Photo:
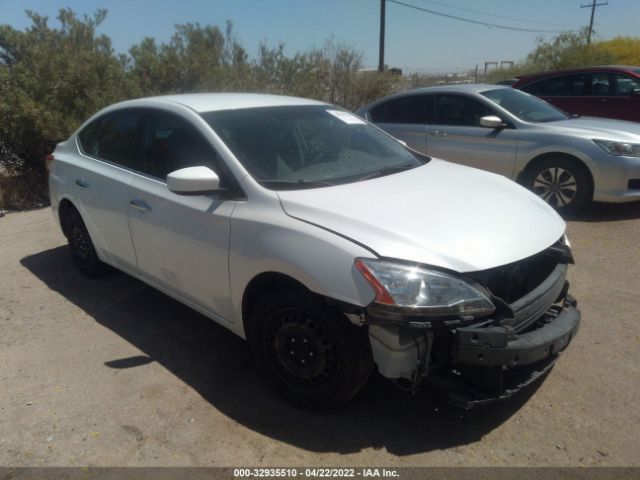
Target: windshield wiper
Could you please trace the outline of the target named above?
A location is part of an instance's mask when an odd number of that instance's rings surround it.
[[[385,167],[379,170],[373,172],[360,178],[359,181],[367,180],[384,176],[415,168],[419,166],[412,163],[407,164],[403,164],[395,166]]]
[[[297,181],[264,180],[259,182],[262,186],[279,190],[293,190],[311,188],[324,187],[331,186],[335,186],[335,184],[323,181],[309,181],[301,179]]]

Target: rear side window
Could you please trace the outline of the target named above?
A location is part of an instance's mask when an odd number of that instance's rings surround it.
[[[85,154],[108,161],[133,170],[142,170],[142,150],[141,135],[142,121],[140,112],[127,110],[108,114],[92,122],[79,133],[80,146]]]
[[[98,134],[98,126],[101,119],[95,120],[85,127],[79,134],[79,141],[83,152],[89,155],[94,156],[98,156],[99,147]]]
[[[575,74],[573,75],[566,75],[550,78],[545,81],[543,91],[539,94],[547,96],[582,96],[587,95],[588,83],[586,74]]]
[[[523,86],[521,90],[527,93],[538,96],[544,95],[546,80],[540,80],[528,84]]]
[[[435,124],[440,125],[465,126],[479,126],[481,117],[489,115],[496,115],[493,111],[482,103],[472,98],[460,95],[454,95],[442,94],[437,97],[436,117]]]
[[[378,123],[421,124],[428,124],[433,121],[434,103],[434,95],[413,95],[408,97],[391,100],[372,109],[371,114],[372,121]]]
[[[210,168],[220,175],[220,161],[215,151],[198,131],[186,121],[172,114],[157,111],[148,113],[148,124],[145,134],[145,161],[142,171],[155,177],[165,180],[168,174],[179,169],[196,166],[205,166]]]

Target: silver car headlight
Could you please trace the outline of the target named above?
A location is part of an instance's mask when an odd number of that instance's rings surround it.
[[[376,293],[375,301],[382,304],[415,309],[415,314],[433,316],[469,316],[478,317],[488,315],[494,311],[495,307],[487,295],[466,281],[455,276],[436,270],[388,261],[372,259],[358,258],[355,263],[356,268],[360,271]]]
[[[611,141],[597,139],[593,139],[593,142],[597,145],[603,150],[610,155],[619,156],[636,157],[640,158],[640,144],[623,142]]]

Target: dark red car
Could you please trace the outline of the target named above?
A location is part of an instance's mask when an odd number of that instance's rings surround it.
[[[534,74],[519,76],[513,87],[542,98],[560,109],[570,113],[588,116],[605,117],[640,122],[640,67],[628,66],[596,66],[567,70],[546,72]]]

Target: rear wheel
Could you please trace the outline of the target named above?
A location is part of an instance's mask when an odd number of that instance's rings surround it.
[[[345,404],[354,397],[369,378],[373,368],[370,347],[366,330],[351,324],[345,316],[311,293],[301,290],[271,293],[258,300],[250,315],[249,341],[259,366],[266,371],[275,387],[292,403],[312,407],[331,407]]]
[[[576,161],[564,157],[555,158],[551,157],[537,163],[528,170],[525,177],[525,185],[542,199],[561,213],[574,213],[583,208],[591,199],[591,185],[589,173],[585,167]]]
[[[75,264],[82,273],[92,278],[103,276],[110,272],[112,269],[98,258],[97,254],[90,236],[82,219],[76,211],[72,211],[64,218],[65,226],[65,231],[67,235],[72,258]]]

